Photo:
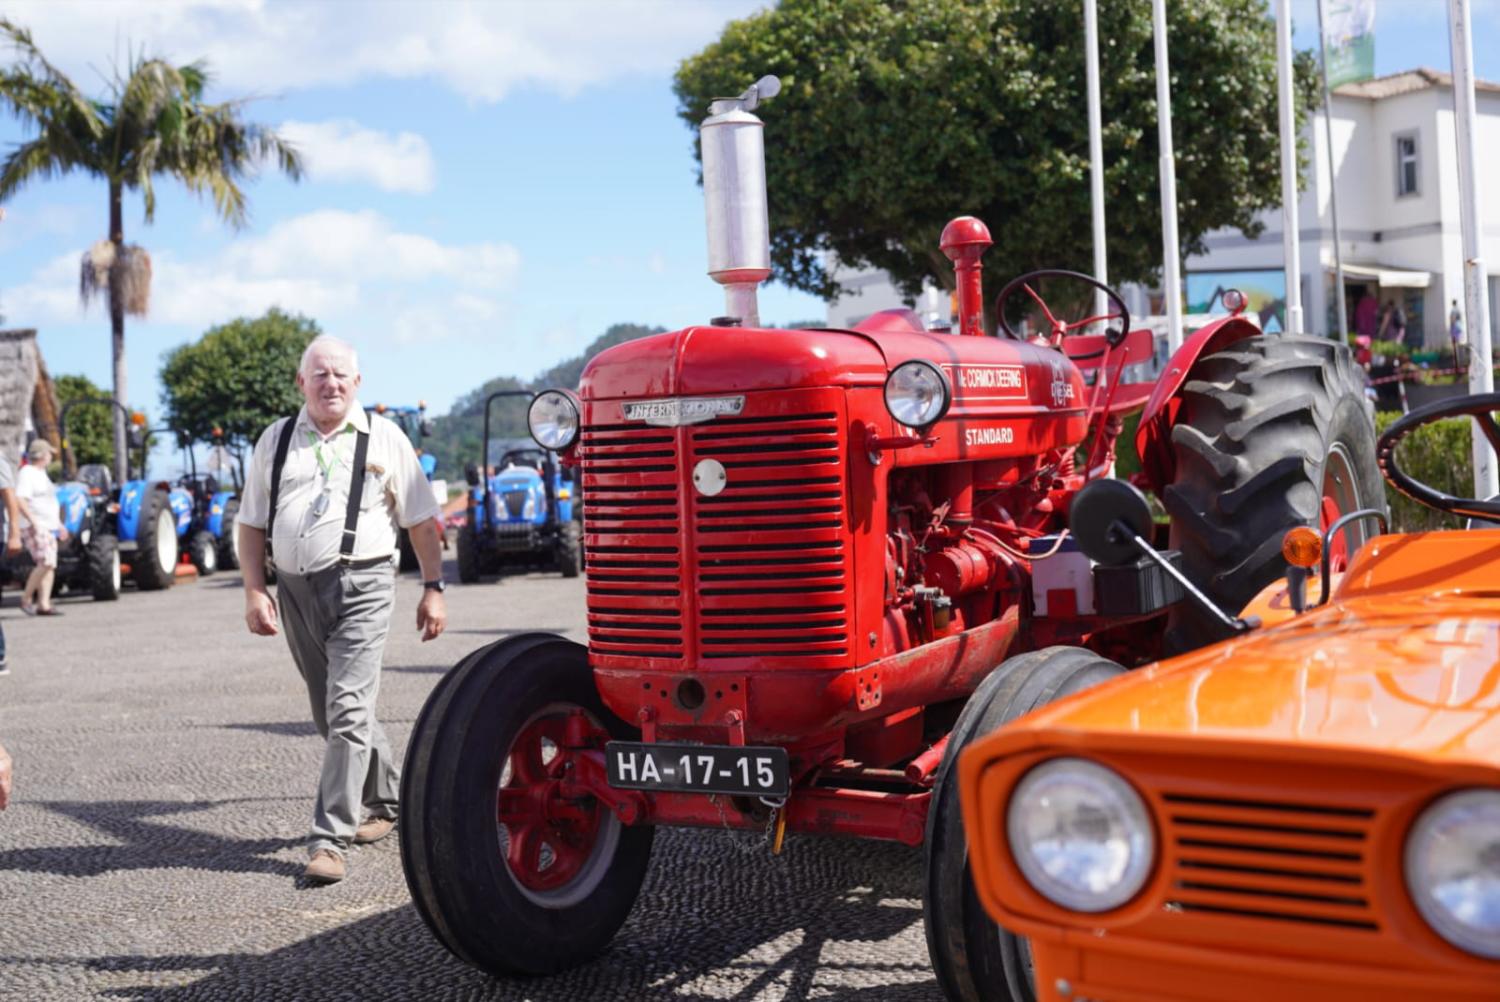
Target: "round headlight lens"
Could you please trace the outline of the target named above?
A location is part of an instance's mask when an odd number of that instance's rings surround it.
[[[1460,948],[1487,958],[1500,959],[1500,789],[1468,789],[1448,794],[1430,805],[1417,819],[1406,842],[1405,865],[1407,886],[1421,915],[1439,935]]]
[[[884,397],[888,411],[897,422],[910,428],[924,428],[936,422],[947,412],[951,401],[951,390],[948,379],[936,365],[924,360],[912,360],[899,365],[889,375],[884,386]]]
[[[1050,901],[1073,910],[1092,913],[1111,910],[1131,900],[1147,881],[1155,859],[1154,831],[1147,807],[1129,783],[1113,771],[1083,758],[1055,758],[1033,768],[1023,777],[1010,798],[1007,820],[1008,840],[1016,862],[1030,885]]]
[[[528,413],[528,424],[531,435],[542,447],[552,451],[561,451],[571,446],[578,436],[580,425],[580,414],[576,403],[569,394],[556,390],[548,390],[540,393],[531,402]]]

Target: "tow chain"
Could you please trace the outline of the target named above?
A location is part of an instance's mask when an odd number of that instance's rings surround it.
[[[786,822],[783,810],[787,797],[758,797],[759,801],[770,809],[765,829],[758,836],[742,837],[742,830],[730,824],[720,794],[710,794],[709,799],[715,806],[724,829],[730,834],[730,840],[736,851],[744,855],[761,855],[763,843],[770,843],[772,855],[779,855],[783,846]]]

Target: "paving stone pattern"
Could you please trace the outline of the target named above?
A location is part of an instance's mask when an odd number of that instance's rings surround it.
[[[848,1002],[939,1002],[921,931],[919,851],[887,844],[791,837],[780,858],[727,832],[671,830],[659,834],[649,877],[631,918],[606,955],[588,967],[546,980],[495,980],[464,965],[438,946],[412,908],[401,870],[396,836],[352,852],[350,878],[329,888],[305,888],[298,882],[321,749],[283,639],[254,638],[244,629],[238,575],[221,574],[162,593],[126,592],[117,603],[62,599],[63,619],[24,618],[11,591],[0,606],[13,672],[0,678],[0,738],[16,758],[16,798],[0,819],[0,999],[30,1002],[207,1002],[211,1000],[535,1000],[844,1000]],[[436,642],[420,645],[413,625],[419,583],[403,578],[380,697],[380,715],[399,754],[426,694],[447,667],[473,648],[522,630],[551,629],[583,639],[583,583],[540,573],[449,589],[450,630]]]

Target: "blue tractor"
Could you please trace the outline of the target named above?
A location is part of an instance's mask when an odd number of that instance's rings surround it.
[[[220,464],[218,469],[203,473],[198,471],[191,438],[182,430],[158,428],[144,432],[141,453],[142,478],[146,467],[150,439],[159,432],[170,431],[175,434],[186,458],[183,474],[174,485],[168,486],[168,503],[173,513],[179,552],[185,552],[201,576],[211,575],[220,568],[235,569],[239,568],[237,535],[235,528],[239,506],[240,476],[235,467],[226,463]],[[218,474],[227,470],[233,483],[228,486],[222,483]],[[222,433],[215,428],[213,436],[217,448],[221,448]]]
[[[568,578],[577,577],[582,569],[581,525],[575,518],[573,473],[560,467],[552,454],[529,442],[512,444],[501,455],[497,464],[482,471],[471,462],[465,469],[470,494],[465,521],[458,533],[456,547],[459,580],[464,583],[477,582],[481,575],[497,573],[507,565],[553,566]],[[525,391],[498,391],[486,400],[482,454],[487,462],[490,455],[490,405],[497,398],[532,395]]]
[[[436,457],[425,451],[424,440],[434,433],[433,422],[425,416],[425,401],[419,401],[416,407],[379,404],[366,408],[367,413],[379,414],[391,420],[399,426],[411,442],[416,452],[424,474],[433,487],[434,494],[440,507],[447,501],[447,488],[446,481],[434,478],[436,467]],[[403,572],[419,570],[419,563],[406,530],[399,530],[399,570]],[[440,535],[446,548],[446,540],[440,523]]]
[[[86,465],[77,470],[77,476],[66,480],[56,487],[62,523],[69,535],[67,540],[59,544],[57,571],[53,589],[91,593],[96,600],[112,601],[118,598],[122,580],[121,558],[109,511],[109,472],[105,466]],[[24,550],[20,555],[4,564],[0,578],[7,578],[19,585],[25,581],[33,565],[29,555]]]

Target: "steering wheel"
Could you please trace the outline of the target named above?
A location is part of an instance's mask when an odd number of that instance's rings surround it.
[[[1500,411],[1500,393],[1488,393],[1438,401],[1412,411],[1393,423],[1380,437],[1377,443],[1377,461],[1384,476],[1397,489],[1414,500],[1440,511],[1468,517],[1491,520],[1500,516],[1500,499],[1483,499],[1452,497],[1416,480],[1398,467],[1395,452],[1400,441],[1416,429],[1446,418],[1466,415],[1473,417],[1492,447],[1500,454],[1500,425],[1495,421],[1494,412]]]
[[[1119,295],[1111,288],[1082,273],[1060,269],[1043,269],[1025,273],[1011,280],[1000,292],[995,303],[999,329],[1008,337],[1015,340],[1024,340],[1008,323],[1004,307],[1012,295],[1022,289],[1039,307],[1049,327],[1044,336],[1055,347],[1060,346],[1062,339],[1068,335],[1097,323],[1118,320],[1118,328],[1106,328],[1105,339],[1108,347],[1115,347],[1124,339],[1130,328],[1130,317],[1128,309]],[[1044,278],[1064,278],[1080,282],[1104,293],[1109,298],[1109,312],[1070,323],[1058,319],[1033,287],[1034,280]],[[1102,354],[1103,350],[1076,358],[1086,358]]]

